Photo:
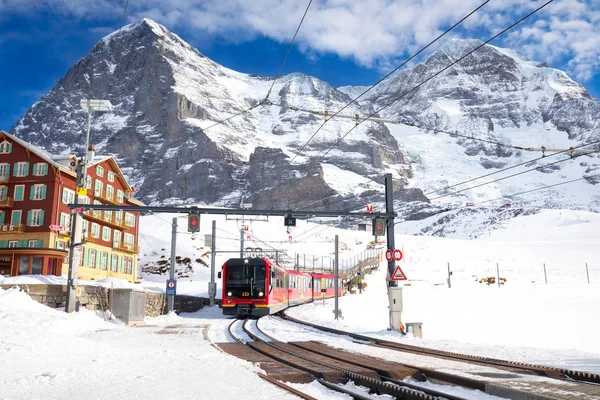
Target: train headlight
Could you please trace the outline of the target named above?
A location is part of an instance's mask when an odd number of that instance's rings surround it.
[[[230,290],[228,293],[227,291],[227,296],[230,297],[232,296],[232,292]]]
[[[265,294],[261,291],[258,293],[259,297],[263,297],[264,295]]]

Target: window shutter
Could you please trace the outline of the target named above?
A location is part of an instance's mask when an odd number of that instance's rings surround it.
[[[11,167],[10,163],[7,163],[6,166],[6,175],[9,176],[10,176],[10,167]]]
[[[27,247],[27,240],[19,240],[18,243],[18,247]]]
[[[12,143],[9,142],[8,147],[8,151],[9,153],[12,152]]]
[[[124,256],[119,256],[119,272],[124,272],[124,267],[123,269],[124,263],[124,259],[123,261]]]
[[[43,240],[39,240],[37,242],[37,246],[35,247],[39,248],[42,248],[43,246]]]
[[[62,202],[66,204],[68,204],[68,195],[67,188],[63,188],[62,195]]]
[[[35,185],[31,185],[33,186],[30,186],[30,198],[28,199],[33,200],[34,200],[35,192]]]
[[[42,210],[40,212],[40,226],[44,226],[44,216],[45,212],[46,211]]]
[[[45,183],[42,187],[42,199],[46,199],[47,184],[46,186]]]
[[[3,248],[8,248],[8,241],[3,241],[5,240],[1,241],[0,242],[0,247]]]
[[[33,175],[36,176],[38,172],[38,164],[34,164],[33,167]]]
[[[27,226],[31,226],[32,211],[30,210],[29,210],[27,215],[27,219],[26,224]]]
[[[86,267],[88,266],[89,251],[90,251],[88,248],[86,252],[86,250],[85,247],[83,252],[84,254],[84,262],[83,266]]]
[[[43,175],[48,175],[48,165],[47,163],[43,165]]]
[[[29,174],[29,163],[27,163],[29,162],[25,163],[25,171],[24,176],[28,176]]]
[[[2,211],[0,213],[0,225],[4,225],[6,212]]]
[[[18,163],[14,163],[13,168],[13,176],[17,177],[15,176],[17,176],[18,167]]]
[[[16,187],[15,185],[15,200],[19,201],[23,200],[24,188],[25,187],[21,185],[17,185]]]

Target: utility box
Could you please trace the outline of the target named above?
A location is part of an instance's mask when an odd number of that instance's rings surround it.
[[[113,313],[117,318],[129,325],[143,324],[145,312],[146,295],[144,291],[130,288],[117,288],[112,290],[113,298]]]
[[[401,314],[403,309],[402,294],[402,287],[388,287],[389,308],[390,312],[390,320],[392,329],[400,331],[402,330],[401,325]]]
[[[411,323],[406,323],[406,328],[407,332],[405,333],[412,333],[414,337],[422,338],[423,337],[422,330],[422,323],[420,322],[415,322]]]

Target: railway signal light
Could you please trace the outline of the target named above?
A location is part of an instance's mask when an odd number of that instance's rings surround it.
[[[194,233],[199,232],[200,228],[200,214],[196,213],[190,213],[188,216],[188,232],[190,232]]]
[[[289,226],[287,227],[294,226],[295,228],[296,224],[296,218],[289,216],[285,216],[284,219],[284,226]]]
[[[372,224],[373,235],[378,236],[384,236],[386,232],[386,219],[384,218],[374,218]]]

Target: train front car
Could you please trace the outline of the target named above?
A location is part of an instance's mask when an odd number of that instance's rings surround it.
[[[224,315],[234,315],[240,317],[257,317],[267,315],[273,312],[272,307],[274,291],[273,287],[277,280],[277,268],[268,259],[262,258],[238,258],[234,259],[230,259],[224,264],[221,272],[223,281],[222,286],[223,290],[222,295],[222,307]]]

